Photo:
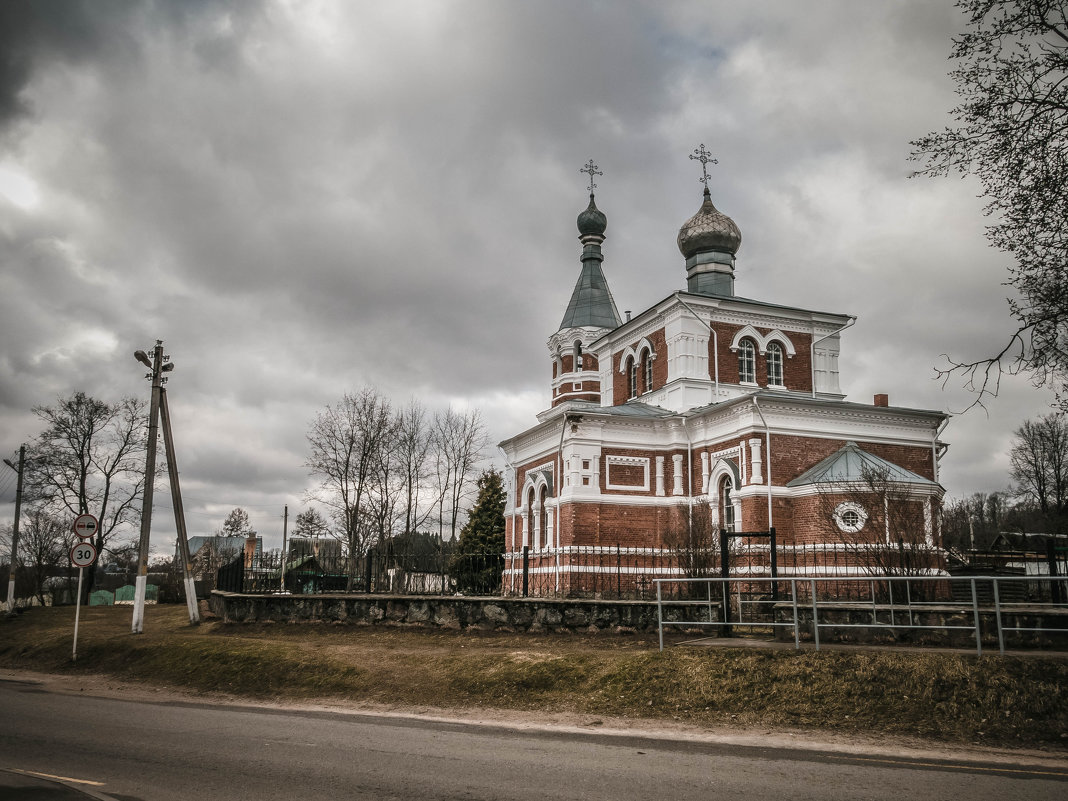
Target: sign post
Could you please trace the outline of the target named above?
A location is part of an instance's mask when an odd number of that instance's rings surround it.
[[[70,549],[70,558],[72,565],[79,568],[76,602],[76,613],[74,629],[72,652],[72,662],[76,662],[77,654],[77,642],[80,617],[81,595],[83,583],[84,569],[94,564],[97,554],[96,548],[89,539],[96,533],[98,523],[95,517],[84,513],[76,519],[72,529],[81,540]]]

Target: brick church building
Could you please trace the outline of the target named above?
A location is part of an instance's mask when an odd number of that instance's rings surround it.
[[[547,579],[532,583],[532,594],[579,591],[590,572],[621,570],[593,557],[628,552],[628,582],[686,572],[670,559],[680,526],[693,525],[695,507],[703,509],[702,525],[738,531],[776,530],[780,547],[815,549],[844,559],[846,545],[860,541],[897,548],[937,545],[941,497],[937,463],[946,446],[938,438],[949,416],[941,412],[892,406],[887,395],[876,395],[872,404],[847,401],[839,383],[839,346],[856,318],[849,315],[794,307],[737,295],[734,283],[741,237],[737,224],[713,205],[706,178],[701,208],[679,229],[677,241],[686,275],[686,286],[635,315],[621,320],[602,267],[607,218],[595,205],[592,160],[589,205],[576,220],[582,249],[579,276],[559,328],[548,338],[551,401],[533,426],[499,444],[507,460],[505,592],[517,592],[521,553],[526,545],[529,574]],[[907,507],[914,531],[902,532],[892,505]],[[660,557],[635,560],[634,553]],[[708,161],[702,145],[699,160]]]

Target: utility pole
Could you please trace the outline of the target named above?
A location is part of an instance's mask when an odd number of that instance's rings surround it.
[[[24,444],[20,446],[18,467],[16,469],[9,459],[4,459],[4,463],[13,469],[17,470],[17,483],[15,505],[15,512],[11,544],[11,552],[9,565],[9,579],[7,593],[7,613],[10,615],[15,613],[15,596],[16,560],[18,544],[22,495],[23,491],[23,481],[26,445]]]
[[[284,505],[283,537],[282,554],[281,567],[281,583],[280,590],[285,593],[285,576],[287,561],[287,540],[288,518],[288,505]]]
[[[171,491],[180,556],[182,561],[184,588],[191,625],[197,625],[200,621],[188,544],[188,540],[175,453],[166,388],[160,387],[160,410]]]
[[[150,376],[152,384],[142,511],[139,544],[139,557],[138,570],[135,581],[135,591],[132,622],[132,633],[139,634],[143,632],[144,612],[148,567],[151,520],[156,461],[156,444],[158,433],[157,423],[159,410],[163,363],[164,359],[162,340],[157,340],[151,361],[143,351],[135,351],[135,358],[152,369]]]

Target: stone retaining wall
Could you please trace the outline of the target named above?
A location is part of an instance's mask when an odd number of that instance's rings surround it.
[[[334,622],[361,625],[415,626],[514,632],[544,632],[555,631],[623,633],[656,632],[659,626],[656,602],[528,598],[478,598],[454,596],[372,595],[329,594],[317,595],[255,595],[214,591],[209,601],[212,611],[227,622]],[[672,601],[663,603],[664,620],[708,619],[709,604],[703,601],[691,602]],[[719,620],[719,607],[712,604],[714,620]],[[709,629],[706,634],[714,637],[714,630]]]

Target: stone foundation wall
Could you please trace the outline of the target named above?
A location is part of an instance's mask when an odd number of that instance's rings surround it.
[[[254,595],[214,591],[209,601],[211,609],[226,622],[334,622],[361,625],[414,626],[513,632],[521,632],[650,633],[658,630],[657,604],[653,602],[523,598],[477,598],[453,596],[369,595],[330,594],[316,595]],[[709,606],[706,601],[688,602],[674,601],[663,605],[665,620],[708,620]],[[713,603],[711,613],[719,621],[719,607]]]

